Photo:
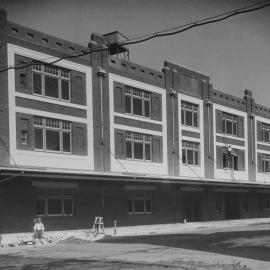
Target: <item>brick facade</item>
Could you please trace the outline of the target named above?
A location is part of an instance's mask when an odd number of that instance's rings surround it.
[[[255,103],[251,90],[246,90],[242,99],[214,89],[208,76],[166,61],[161,72],[110,55],[105,35],[92,34],[90,43],[85,47],[9,22],[5,12],[0,10],[0,66],[4,67],[13,64],[17,67],[30,64],[26,67],[0,72],[0,167],[0,232],[31,231],[31,222],[40,210],[47,230],[81,228],[89,227],[94,216],[104,216],[105,226],[113,226],[113,221],[117,220],[119,225],[132,225],[207,220],[215,220],[270,216],[269,176],[270,166],[270,109]],[[59,55],[87,52],[89,49],[94,51],[79,57],[61,60],[53,65],[49,64]],[[36,146],[38,136],[34,131],[35,125],[42,130],[42,150]],[[38,194],[38,188],[47,185],[46,194]],[[71,193],[62,186],[77,186]],[[40,119],[41,123],[34,123],[34,116]],[[60,192],[56,197],[49,194]]]

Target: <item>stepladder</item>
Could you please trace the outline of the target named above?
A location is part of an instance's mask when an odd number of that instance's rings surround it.
[[[92,232],[97,235],[98,234],[104,234],[104,226],[103,217],[95,217],[94,224],[93,222]]]

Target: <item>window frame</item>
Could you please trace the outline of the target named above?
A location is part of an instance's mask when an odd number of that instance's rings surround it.
[[[194,166],[198,167],[202,166],[200,164],[201,159],[200,158],[200,144],[199,142],[184,140],[182,140],[182,157],[181,162],[182,160],[182,165],[187,166]],[[192,151],[193,160],[193,164],[189,164],[188,161],[188,151]],[[197,152],[198,156],[198,164],[195,164],[196,159],[195,156],[195,152]],[[184,144],[191,144],[192,146],[192,147],[185,145],[184,147]],[[184,159],[183,151],[185,151],[185,157]],[[195,147],[193,146],[197,145],[197,147]]]
[[[125,113],[131,115],[144,118],[151,119],[151,92],[136,88],[128,86],[125,86]],[[142,101],[142,115],[139,115],[134,113],[134,99],[138,99]],[[130,97],[130,112],[127,112],[126,107],[126,98],[129,97]],[[149,106],[149,116],[146,116],[145,113],[145,103],[148,102]],[[141,96],[135,94],[136,92],[141,93]]]
[[[132,209],[131,213],[128,208],[128,214],[131,215],[146,214],[148,215],[153,213],[153,200],[152,196],[145,196],[141,195],[143,196],[129,196],[128,199],[128,204],[130,200],[132,203]],[[140,201],[138,200],[143,201],[144,207],[144,211],[142,212],[136,212],[135,205],[135,201]],[[151,201],[151,211],[147,211],[146,201],[150,201],[149,200]]]
[[[267,123],[262,123],[261,130],[261,134],[262,142],[266,143],[270,143],[270,125],[266,124]],[[268,132],[268,140],[264,139],[266,138],[265,134],[266,136],[266,132]]]
[[[225,134],[231,136],[238,137],[239,126],[238,125],[238,116],[230,113],[224,112],[222,112],[221,127],[222,134]],[[232,128],[232,132],[230,134],[228,131],[228,122],[231,123]],[[235,129],[234,131],[234,127],[235,125]],[[231,120],[230,118],[231,116]]]
[[[64,191],[67,190],[67,188],[40,188],[46,193],[43,195],[36,195],[36,204],[38,200],[45,202],[45,205],[44,214],[37,214],[37,216],[44,217],[63,217],[74,216],[74,191],[75,190],[71,189],[68,190],[71,190],[71,195],[65,195]],[[51,200],[60,200],[61,202],[61,214],[49,214],[48,207],[48,202]],[[65,214],[65,209],[64,200],[71,200],[72,205],[71,212],[73,213],[69,214]],[[53,189],[58,189],[62,191],[62,195],[50,195],[48,191]]]
[[[198,104],[183,100],[181,100],[181,124],[184,126],[190,127],[198,129],[200,128],[200,120],[199,116],[200,116],[199,112],[200,108],[200,105]],[[192,116],[192,121],[191,125],[187,124],[187,115],[186,117],[187,112],[191,112]],[[196,127],[194,123],[195,123],[194,119],[196,113],[197,121],[197,125]],[[191,109],[186,107],[187,106],[191,106]]]
[[[72,154],[72,122],[63,120],[61,120],[50,118],[38,116],[34,116],[33,126],[34,130],[34,144],[35,144],[36,141],[35,132],[36,129],[42,130],[42,137],[43,147],[41,148],[36,148],[35,145],[34,146],[35,151],[41,151],[51,153]],[[47,135],[46,131],[57,131],[59,134],[59,146],[60,150],[59,151],[55,150],[51,150],[47,149],[47,143],[46,138],[47,140]],[[63,143],[63,134],[66,133],[70,134],[70,150],[69,152],[63,151],[64,146]],[[52,121],[58,122],[59,126],[60,127],[48,127],[47,125],[47,121]],[[62,127],[66,124],[68,124],[69,128],[70,129],[66,129]],[[36,124],[39,122],[41,124]],[[37,121],[34,120],[37,119]]]
[[[270,171],[270,155],[268,154],[266,154],[262,153],[261,156],[261,162],[260,166],[261,166],[262,173],[269,173]],[[268,171],[265,170],[266,164],[267,161],[268,163]]]
[[[270,198],[264,198],[263,201],[263,210],[265,210],[269,211],[270,209]]]
[[[33,95],[35,95],[43,97],[70,103],[71,101],[71,72],[63,68],[56,66],[51,65],[44,63],[36,63],[32,65],[32,81],[34,86],[34,73],[35,74],[39,74],[41,77],[41,94],[37,93],[34,92],[35,90],[33,85]],[[58,98],[46,95],[46,90],[45,77],[49,77],[57,79],[58,91]],[[69,86],[68,93],[69,91],[69,99],[63,99],[62,86],[62,80],[67,81]],[[50,68],[54,68],[57,70],[57,74],[52,74],[44,70],[47,65]],[[65,76],[62,75],[65,74],[69,74]],[[38,68],[40,65],[40,69]]]
[[[236,148],[235,150],[234,148],[232,153],[229,153],[229,151],[223,151],[222,160],[222,168],[226,170],[240,171],[239,170],[239,153],[238,155]],[[226,166],[224,168],[224,162],[225,164],[226,162]],[[237,165],[237,168],[235,168],[235,165]],[[224,156],[225,157],[225,163],[224,161]],[[230,166],[231,163],[231,168]]]
[[[128,157],[126,152],[126,159],[129,160],[140,161],[147,162],[151,162],[153,161],[152,146],[152,139],[153,141],[152,135],[135,132],[133,132],[127,131],[126,134],[125,139],[126,147],[128,142],[131,143],[131,157]],[[135,158],[135,149],[134,144],[136,143],[141,143],[143,146],[143,159],[139,159]],[[146,145],[149,145],[150,147],[150,159],[146,159]],[[134,136],[140,137],[138,136],[142,136],[143,140],[139,140],[133,137],[136,137]],[[148,136],[149,140],[145,140]]]

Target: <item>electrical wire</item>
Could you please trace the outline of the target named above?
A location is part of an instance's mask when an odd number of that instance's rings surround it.
[[[131,174],[130,173],[122,163],[123,162],[119,162],[121,161],[113,154],[108,146],[103,142],[103,145],[107,150],[114,158],[118,163],[124,170],[127,174]]]
[[[188,164],[186,164],[189,169],[200,179],[203,181],[204,181],[204,178],[203,178],[192,168],[193,167]],[[174,153],[179,160],[181,160],[181,163],[183,161],[181,157],[174,151]]]
[[[190,30],[190,29],[199,27],[205,25],[222,21],[234,16],[259,10],[270,6],[270,1],[264,2],[248,6],[228,12],[217,15],[200,20],[190,23],[174,27],[169,28],[155,33],[138,37],[128,39],[128,41],[123,41],[118,44],[124,46],[127,45],[131,45],[141,43],[155,38],[174,35]],[[103,49],[92,50],[78,54],[74,55],[69,55],[63,56],[56,60],[47,64],[54,64],[64,59],[76,58],[90,54],[94,52],[109,50],[109,48],[101,48]],[[14,66],[10,66],[0,70],[0,73],[12,69],[20,69],[28,67],[34,64],[32,62],[25,65],[18,67]],[[180,28],[184,28],[179,30],[167,33],[167,32],[176,29]]]
[[[269,3],[269,0],[268,1],[264,1],[256,4],[254,4],[247,6],[234,10],[226,12],[216,15],[205,18],[197,21],[197,23],[198,23],[213,19],[230,14],[236,11],[240,11],[245,9],[254,7],[259,5],[263,5],[264,4]],[[134,40],[143,38],[151,36],[156,34],[157,33],[162,33],[174,30],[192,25],[195,23],[193,22],[189,23],[188,23],[168,28],[165,29],[154,33],[141,35],[142,36],[135,36],[128,39],[129,40]]]
[[[4,147],[8,154],[12,160],[15,166],[16,165],[17,167],[17,164],[15,160],[11,154],[7,146],[2,138],[0,136],[0,141]]]

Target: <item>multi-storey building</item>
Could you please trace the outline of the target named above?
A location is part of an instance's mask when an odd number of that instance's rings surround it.
[[[92,34],[89,46],[85,47],[9,22],[5,11],[0,10],[0,111],[0,232],[28,231],[35,216],[43,217],[47,230],[89,227],[94,216],[104,216],[105,226],[113,226],[113,220],[117,220],[119,226],[126,225],[180,222],[184,221],[215,220],[270,216],[270,109],[255,103],[250,90],[246,90],[243,100],[214,89],[208,76],[165,61],[162,72],[150,69],[120,58],[120,54],[128,55],[128,50],[118,42],[120,34],[116,32],[104,35]]]

